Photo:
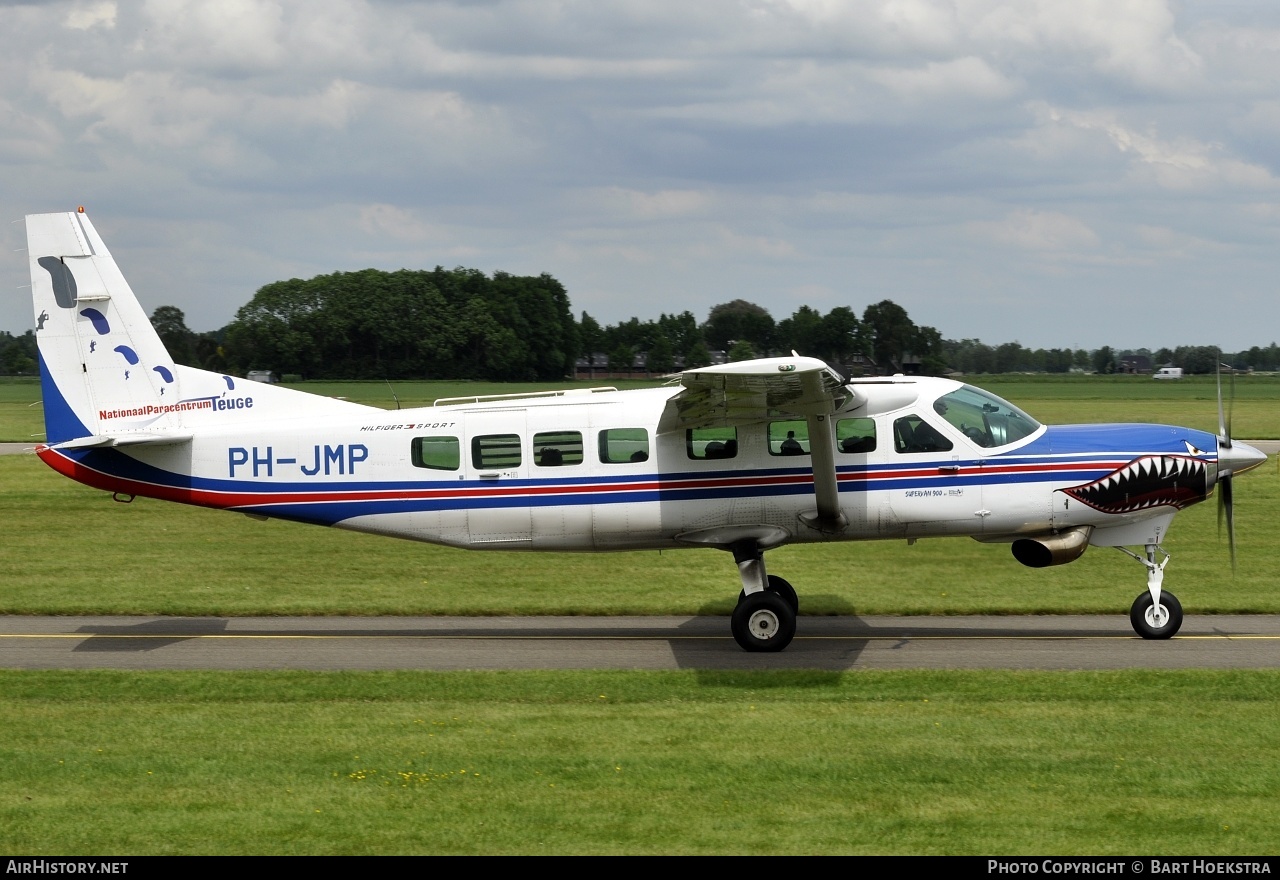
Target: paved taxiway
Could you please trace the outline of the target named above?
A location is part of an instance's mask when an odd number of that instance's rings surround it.
[[[1142,668],[1280,668],[1280,615],[1188,616],[1179,635],[1170,641],[1143,641],[1132,632],[1126,615],[1105,616],[927,617],[801,617],[794,642],[781,654],[751,654],[741,651],[731,638],[726,617],[329,618],[0,617],[0,667],[30,669],[291,669],[310,670],[689,669],[708,670],[771,669],[1005,669],[1090,670]]]

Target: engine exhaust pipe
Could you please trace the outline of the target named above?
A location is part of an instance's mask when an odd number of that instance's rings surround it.
[[[1027,567],[1040,568],[1072,562],[1080,557],[1088,547],[1093,526],[1082,526],[1065,530],[1056,534],[1034,538],[1022,538],[1014,541],[1012,545],[1013,557]]]

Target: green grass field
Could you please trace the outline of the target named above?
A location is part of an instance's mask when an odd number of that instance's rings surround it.
[[[10,854],[726,854],[1273,855],[1280,812],[1280,735],[1275,731],[1280,678],[1269,672],[1018,673],[1014,672],[780,673],[669,672],[469,673],[0,673],[0,850]]]
[[[1027,854],[1272,855],[1280,813],[1280,670],[1251,671],[1068,673],[967,672],[169,673],[0,671],[0,851],[51,855],[242,854]],[[269,614],[729,614],[738,586],[730,557],[713,550],[603,554],[528,554],[467,552],[138,499],[131,505],[63,479],[29,456],[0,456],[0,613]],[[1034,572],[1017,564],[1004,546],[944,539],[784,547],[769,553],[770,568],[796,584],[805,614],[1125,613],[1146,582],[1142,566],[1112,550],[1093,548],[1074,564]],[[1166,546],[1173,556],[1164,581],[1191,614],[1280,611],[1273,575],[1279,555],[1267,533],[1280,493],[1280,471],[1270,462],[1236,483],[1238,563],[1233,574],[1212,501],[1180,513]],[[1173,382],[987,377],[976,381],[1047,421],[1159,421],[1217,430],[1216,390],[1212,380]],[[1237,437],[1280,437],[1279,383],[1268,377],[1240,377],[1232,417]],[[0,382],[0,440],[36,442],[40,429],[37,385]],[[395,393],[407,407],[447,396],[508,391],[437,383],[399,383]],[[306,386],[371,404],[395,406],[384,383]]]

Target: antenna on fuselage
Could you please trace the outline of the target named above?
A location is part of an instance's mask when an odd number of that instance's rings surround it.
[[[400,402],[389,380],[384,378],[384,380],[387,384],[392,396],[396,403],[396,410],[400,410],[401,406]]]

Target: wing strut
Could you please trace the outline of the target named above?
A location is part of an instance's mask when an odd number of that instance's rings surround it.
[[[821,360],[794,355],[789,358],[770,358],[688,370],[681,374],[682,391],[670,399],[658,425],[659,434],[708,425],[751,425],[785,417],[803,418],[807,421],[817,509],[799,517],[807,526],[829,533],[842,530],[848,521],[840,512],[835,458],[835,440],[830,417],[855,395],[836,372]]]
[[[835,448],[834,435],[828,413],[812,412],[806,413],[816,501],[816,512],[802,514],[800,518],[806,525],[824,532],[838,532],[847,525],[847,518],[841,513],[838,495],[838,483],[834,456]],[[802,374],[802,381],[806,387],[806,397],[815,398],[821,396],[823,379],[820,373]]]

